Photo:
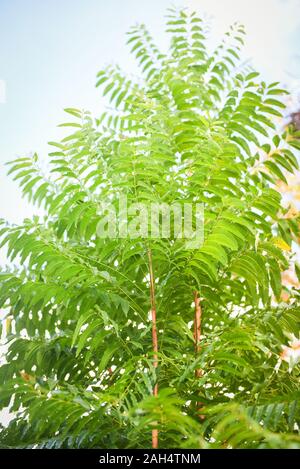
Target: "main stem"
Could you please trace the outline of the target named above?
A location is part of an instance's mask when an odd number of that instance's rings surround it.
[[[194,293],[195,314],[194,319],[194,334],[195,352],[196,356],[199,354],[201,346],[200,347],[201,327],[201,323],[202,311],[200,302],[200,298],[197,290],[195,290]],[[196,369],[195,372],[195,376],[197,377],[201,377],[202,373],[201,369]]]
[[[201,327],[202,311],[199,294],[197,290],[195,290],[193,294],[194,294],[195,313],[194,316],[194,335],[195,353],[196,358],[198,356],[201,349],[200,341],[201,333]],[[201,409],[203,405],[204,404],[200,402],[196,402],[196,408],[199,415],[200,420],[204,420],[204,416],[205,415],[201,414]],[[201,369],[197,368],[196,370],[195,368],[195,375],[196,379],[201,377],[203,373]]]
[[[153,270],[152,252],[150,248],[148,250],[149,269],[150,279],[150,296],[151,308],[152,330],[152,338],[153,360],[153,364],[154,368],[158,368],[158,343],[157,332],[156,313],[155,290],[155,282]],[[158,430],[153,428],[152,433],[152,448],[158,448]],[[158,383],[156,382],[153,389],[153,394],[156,398],[158,394]]]

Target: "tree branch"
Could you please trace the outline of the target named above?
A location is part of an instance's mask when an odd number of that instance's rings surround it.
[[[195,314],[194,317],[194,335],[195,353],[196,357],[197,357],[201,349],[200,341],[201,335],[201,329],[202,311],[199,294],[197,290],[195,290],[194,293]],[[196,378],[200,378],[203,374],[203,370],[199,368],[195,369],[195,376]],[[200,402],[196,402],[196,408],[198,412],[201,410],[203,404]],[[199,415],[200,420],[204,420],[204,414],[203,416],[200,412]]]
[[[150,248],[148,250],[149,269],[150,279],[150,295],[151,309],[152,331],[152,337],[153,359],[153,364],[154,368],[158,368],[158,340],[157,335],[156,312],[155,289],[155,282],[153,270],[152,252]],[[158,448],[158,430],[153,428],[152,433],[152,448]],[[158,383],[156,382],[153,389],[153,394],[156,398],[158,394]]]
[[[195,290],[194,293],[195,312],[194,321],[194,336],[195,350],[195,354],[198,355],[201,349],[200,343],[201,331],[201,325],[202,311],[200,302],[200,298],[197,290]],[[196,369],[195,372],[195,376],[197,377],[201,377],[202,375],[202,370],[200,369]]]

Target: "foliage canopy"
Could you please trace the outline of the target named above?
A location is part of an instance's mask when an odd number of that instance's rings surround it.
[[[15,417],[0,433],[2,447],[60,447],[145,448],[151,445],[151,428],[158,427],[160,447],[212,447],[263,448],[300,447],[299,422],[299,368],[284,363],[275,371],[282,345],[287,343],[287,333],[299,337],[299,294],[292,290],[290,304],[281,303],[281,272],[289,267],[291,242],[299,234],[298,219],[287,219],[275,183],[299,168],[292,148],[299,148],[297,137],[290,129],[280,132],[277,123],[285,106],[281,97],[285,92],[275,83],[267,84],[239,60],[245,31],[238,23],[231,27],[219,46],[213,52],[206,50],[206,24],[193,13],[169,10],[166,29],[171,38],[168,53],[160,53],[144,25],[130,29],[128,42],[141,70],[140,78],[127,78],[118,67],[110,66],[98,73],[97,84],[111,103],[108,111],[95,120],[89,112],[68,108],[70,134],[59,143],[51,142],[55,150],[49,155],[50,172],[41,171],[37,155],[22,157],[10,163],[10,170],[27,198],[45,210],[45,216],[26,220],[18,226],[1,223],[2,246],[6,245],[10,266],[1,270],[0,303],[7,310],[6,327],[7,352],[0,370],[0,399],[2,407],[9,406]],[[186,250],[181,240],[100,239],[96,234],[101,200],[117,203],[119,193],[125,193],[131,202],[151,201],[171,203],[175,200],[205,203],[205,241],[200,249]],[[154,368],[151,335],[148,249],[152,252],[156,294],[159,368]],[[200,351],[195,353],[192,327],[195,306],[193,300],[195,290],[199,295],[202,312]],[[157,397],[151,394],[156,382],[160,388]]]

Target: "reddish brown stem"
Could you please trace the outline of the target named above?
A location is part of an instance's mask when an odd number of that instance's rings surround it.
[[[152,256],[152,252],[150,248],[148,250],[149,269],[150,279],[150,298],[151,308],[152,330],[152,338],[153,360],[153,364],[154,368],[158,368],[158,343],[157,332],[156,313],[155,290],[155,282],[153,268]],[[152,448],[158,448],[158,430],[153,428],[152,433]],[[156,383],[153,389],[153,394],[156,398],[158,395],[158,384]]]
[[[196,358],[199,353],[201,349],[200,341],[201,335],[201,328],[202,310],[199,296],[198,291],[195,290],[194,293],[195,314],[194,317],[194,336],[195,352]],[[201,369],[197,368],[196,370],[195,368],[195,375],[196,379],[201,377],[203,373]],[[198,413],[201,409],[203,404],[200,402],[196,402],[196,406]],[[199,417],[202,421],[205,417],[201,414],[199,414]]]
[[[194,322],[194,335],[195,349],[195,353],[197,356],[199,352],[201,348],[200,344],[201,330],[201,323],[202,311],[200,302],[200,298],[197,291],[195,289],[194,294],[195,313]],[[198,377],[202,374],[200,369],[196,369],[195,372],[196,377]]]

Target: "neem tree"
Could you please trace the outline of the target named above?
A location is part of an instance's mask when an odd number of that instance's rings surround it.
[[[129,42],[141,68],[141,80],[136,82],[124,76],[118,66],[99,71],[97,86],[102,86],[114,109],[94,120],[88,112],[67,108],[74,132],[59,143],[52,143],[56,149],[50,156],[51,171],[46,175],[40,170],[37,156],[19,158],[11,163],[10,171],[31,201],[44,207],[46,217],[23,221],[22,226],[1,225],[2,245],[6,245],[11,267],[1,272],[1,305],[7,312],[6,326],[7,352],[1,370],[1,405],[10,407],[14,418],[1,433],[1,445],[7,447],[69,447],[134,448],[157,447],[300,447],[296,421],[299,417],[299,371],[296,366],[299,329],[299,293],[291,291],[289,305],[281,302],[281,272],[289,266],[291,242],[299,231],[298,220],[287,218],[274,184],[299,167],[291,147],[299,148],[299,142],[290,131],[278,132],[276,122],[284,108],[277,83],[267,84],[259,80],[258,73],[245,69],[239,58],[244,32],[242,26],[234,25],[213,53],[206,51],[203,22],[194,14],[170,10],[166,28],[172,39],[167,55],[159,51],[144,26],[134,27],[129,34]],[[109,200],[113,205],[124,192],[130,202],[162,202],[170,204],[177,200],[205,204],[205,241],[201,248],[186,250],[183,240],[155,239],[100,239],[96,234],[101,202]],[[291,342],[281,355],[282,346]]]

